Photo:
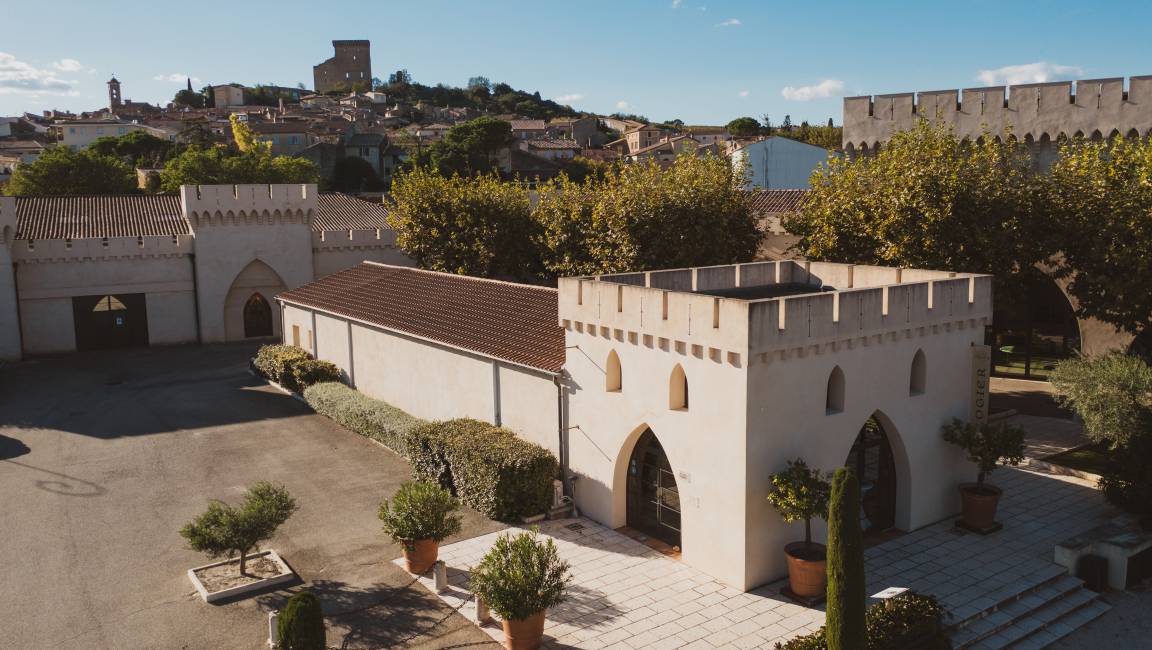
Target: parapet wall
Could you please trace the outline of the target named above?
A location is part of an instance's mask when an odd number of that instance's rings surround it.
[[[952,90],[930,91],[844,98],[843,108],[843,143],[846,149],[874,148],[876,144],[886,142],[894,133],[912,128],[919,118],[938,119],[953,126],[958,137],[976,139],[985,133],[1002,134],[1007,127],[1020,139],[1055,140],[1062,135],[1071,137],[1077,134],[1089,137],[1098,132],[1099,136],[1106,137],[1114,133],[1124,136],[1145,136],[1152,132],[1152,75],[1130,77],[1126,91],[1124,77]]]
[[[72,262],[102,259],[113,259],[180,256],[194,253],[194,237],[187,235],[66,239],[50,239],[31,242],[18,242],[12,246],[12,256],[14,261],[22,263],[56,262]]]
[[[316,184],[263,184],[259,185],[220,185],[182,186],[180,192],[182,209],[193,229],[205,226],[244,223],[310,223],[316,211],[318,191]]]
[[[314,250],[331,250],[357,248],[396,247],[396,232],[387,228],[370,230],[351,230],[321,231],[312,233],[312,244]]]

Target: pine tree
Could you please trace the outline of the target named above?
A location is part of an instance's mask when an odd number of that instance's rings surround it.
[[[842,468],[836,471],[833,478],[828,523],[827,568],[828,577],[827,590],[826,636],[828,650],[863,650],[866,644],[864,563],[862,533],[859,520],[860,492],[858,480],[850,469]]]
[[[326,636],[324,620],[319,600],[309,591],[302,591],[291,597],[278,620],[279,649],[288,650],[324,650],[326,646]]]

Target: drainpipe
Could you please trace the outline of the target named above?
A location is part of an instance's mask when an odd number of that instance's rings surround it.
[[[24,331],[22,319],[22,312],[20,294],[20,285],[18,279],[18,267],[16,262],[12,262],[12,273],[17,325],[17,332],[19,340],[19,353],[21,358],[23,358],[25,349],[24,338]]]
[[[194,311],[196,331],[196,340],[199,345],[203,345],[201,322],[197,270],[195,258],[195,253],[190,253],[189,258],[191,267],[193,288],[194,307]]]
[[[557,414],[558,452],[561,478],[564,494],[574,500],[568,462],[567,429],[565,425],[564,387],[561,381],[561,377],[558,373],[552,378],[557,389]]]

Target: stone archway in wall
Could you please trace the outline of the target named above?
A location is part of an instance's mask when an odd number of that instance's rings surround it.
[[[280,312],[272,303],[272,298],[288,289],[278,273],[263,261],[256,259],[245,266],[234,280],[226,296],[224,306],[224,315],[225,337],[227,341],[234,341],[280,335]]]
[[[844,465],[855,472],[860,483],[861,493],[860,520],[866,535],[879,535],[894,529],[906,530],[910,527],[912,483],[911,469],[903,442],[893,422],[882,411],[875,411],[862,425],[845,458]]]
[[[673,465],[655,433],[645,424],[638,427],[627,437],[616,459],[613,486],[613,527],[626,526],[634,532],[662,542],[677,551],[682,551],[682,522],[680,494]]]

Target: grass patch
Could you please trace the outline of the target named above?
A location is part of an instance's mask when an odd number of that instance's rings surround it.
[[[1104,474],[1111,461],[1111,453],[1106,443],[1099,443],[1064,452],[1044,459],[1044,461],[1081,471],[1099,475]]]

